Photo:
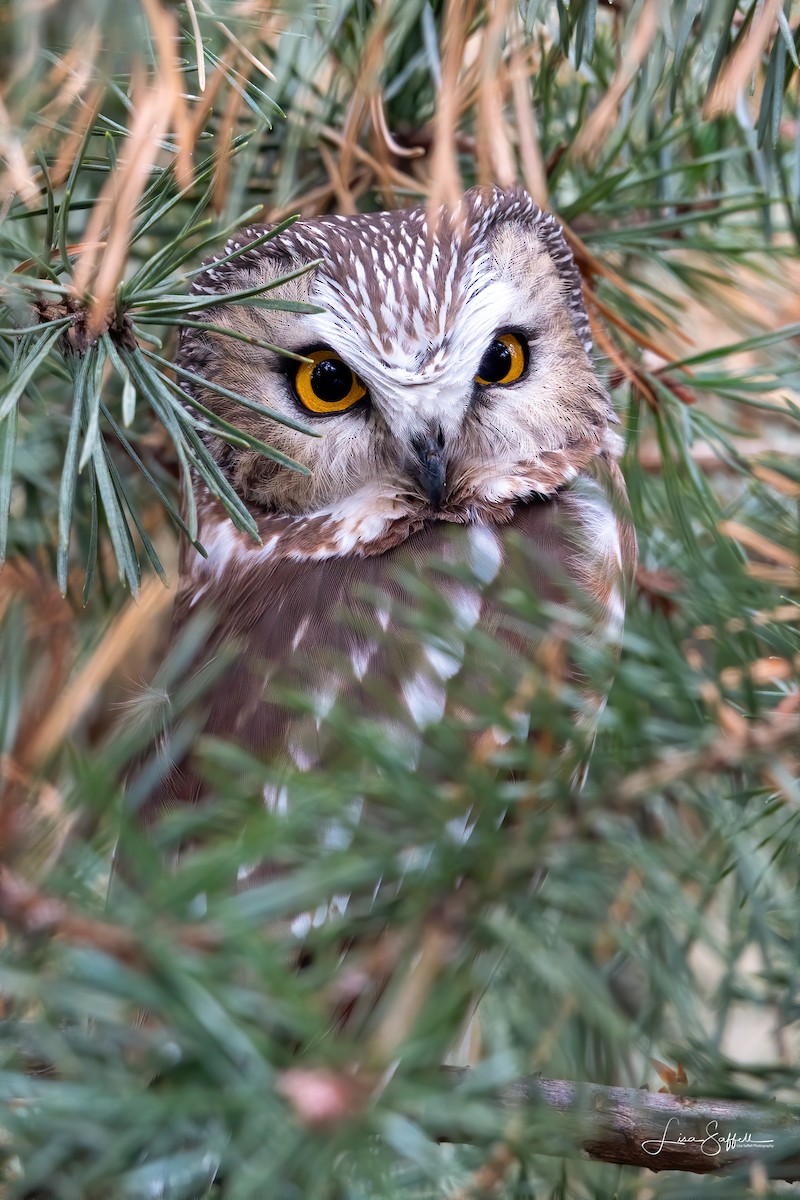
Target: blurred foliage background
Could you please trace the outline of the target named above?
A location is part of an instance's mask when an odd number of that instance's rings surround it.
[[[542,1103],[511,1111],[497,1103],[502,1087],[527,1074],[757,1101],[780,1122],[798,1106],[800,901],[798,886],[800,264],[799,6],[789,0],[449,0],[336,0],[331,4],[180,0],[44,0],[0,5],[0,551],[0,916],[0,1155],[3,1198],[203,1197],[736,1196],[771,1194],[781,1157],[800,1152],[796,1121],[757,1162],[716,1179],[606,1165],[580,1156],[580,1129]],[[471,721],[449,718],[432,732],[417,772],[340,714],[341,757],[325,776],[297,777],[291,814],[281,819],[253,804],[271,768],[209,738],[203,748],[217,803],[167,824],[135,850],[142,890],[107,889],[129,764],[140,762],[127,805],[147,786],[147,746],[161,713],[191,711],[193,696],[176,684],[203,626],[165,653],[179,538],[196,539],[193,514],[178,498],[193,469],[212,485],[241,529],[253,520],[217,470],[197,429],[239,437],[210,413],[188,413],[172,362],[177,327],[203,314],[187,290],[199,265],[241,222],[449,200],[474,181],[522,184],[560,216],[582,272],[600,367],[621,414],[641,561],[620,664],[584,791],[577,797],[559,764],[572,697],[532,663],[528,701],[537,728],[553,735],[483,763],[470,752]],[[469,1083],[454,1091],[439,1069],[479,991],[482,1042]],[[513,724],[502,658],[475,634],[488,682],[471,724]],[[324,910],[342,892],[353,896],[345,915],[310,930],[311,964],[296,972],[297,942],[270,929],[301,910]],[[393,982],[376,1010],[334,1035],[331,1008],[390,964]],[[288,877],[235,896],[229,880],[268,846],[297,867]],[[186,831],[202,834],[201,848],[167,875],[159,864]],[[466,805],[484,814],[465,844],[454,842],[447,825]],[[314,832],[326,817],[349,823],[347,843],[320,848]],[[419,629],[438,627],[437,597],[419,592]],[[368,825],[351,814],[355,793],[381,818]],[[362,938],[362,956],[340,956],[347,938]],[[527,620],[537,598],[517,597]]]

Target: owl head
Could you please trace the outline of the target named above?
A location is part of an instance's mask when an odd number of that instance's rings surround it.
[[[432,215],[424,208],[353,216],[328,216],[301,221],[227,262],[210,263],[193,288],[205,296],[251,288],[297,272],[266,295],[272,301],[306,302],[319,312],[289,311],[247,302],[205,310],[207,321],[251,336],[259,345],[198,328],[183,330],[178,361],[196,373],[306,426],[315,437],[274,421],[198,384],[192,385],[197,400],[305,466],[306,476],[257,454],[212,441],[208,443],[231,483],[252,510],[295,515],[358,510],[362,520],[441,519],[466,522],[534,496],[554,493],[604,447],[613,417],[607,395],[592,365],[590,332],[578,272],[558,224],[521,189],[476,188],[466,193],[458,207]],[[225,249],[228,255],[265,233],[255,226],[238,233]]]

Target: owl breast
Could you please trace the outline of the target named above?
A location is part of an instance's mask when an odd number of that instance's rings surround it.
[[[202,532],[209,558],[194,557],[185,572],[175,611],[175,637],[199,609],[213,615],[213,630],[195,667],[200,670],[227,652],[230,662],[209,693],[205,731],[239,744],[270,766],[274,781],[264,790],[264,804],[279,809],[286,799],[284,776],[334,767],[343,749],[332,714],[368,722],[400,748],[408,765],[414,765],[426,730],[455,707],[463,718],[465,697],[482,695],[498,684],[511,692],[534,661],[543,638],[561,637],[582,636],[614,643],[621,631],[627,570],[632,560],[631,533],[620,508],[624,494],[615,462],[601,459],[555,496],[500,508],[500,520],[396,519],[396,529],[379,516],[348,515],[343,507],[319,520],[270,514],[260,517],[261,547],[235,531],[216,504],[207,497],[201,508]],[[144,820],[153,820],[163,809],[203,799],[203,779],[190,754],[166,773],[144,808]],[[467,652],[476,632],[495,640],[498,654]],[[528,609],[520,608],[519,597],[532,598]]]

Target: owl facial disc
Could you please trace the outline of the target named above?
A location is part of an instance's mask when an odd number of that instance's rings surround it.
[[[233,488],[257,519],[272,512],[311,520],[320,514],[346,510],[360,545],[367,529],[376,531],[369,544],[384,545],[387,525],[398,538],[409,523],[434,520],[468,524],[480,519],[508,522],[514,505],[557,493],[596,456],[615,450],[611,403],[592,361],[590,332],[577,269],[558,223],[521,190],[477,189],[465,194],[458,212],[415,209],[302,219],[264,243],[260,226],[240,231],[225,250],[234,259],[213,264],[193,283],[195,293],[206,296],[275,284],[270,303],[286,301],[286,311],[253,303],[209,308],[209,328],[182,330],[180,361],[196,375],[217,382],[226,393],[196,384],[196,400],[280,452],[274,458],[208,438],[208,444]],[[252,410],[240,407],[231,393],[258,402]],[[303,466],[305,474],[289,469],[286,457]],[[228,325],[238,340],[223,335]]]

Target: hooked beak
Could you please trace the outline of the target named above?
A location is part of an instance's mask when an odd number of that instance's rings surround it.
[[[446,467],[443,457],[444,435],[440,426],[434,434],[416,434],[410,439],[414,457],[412,463],[412,473],[425,490],[431,506],[435,510],[440,510],[445,488]]]

